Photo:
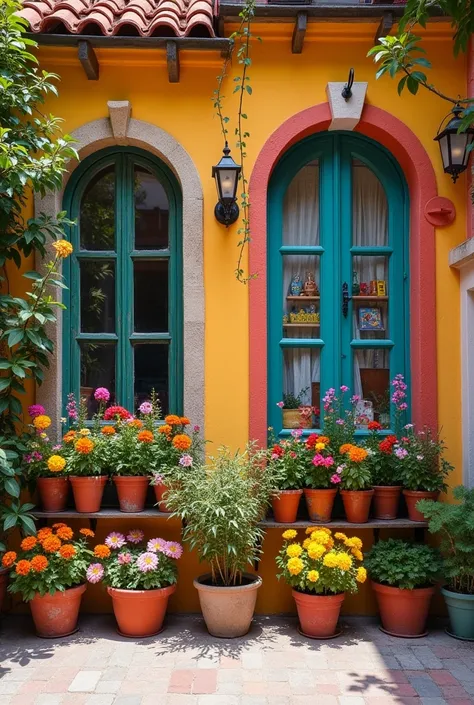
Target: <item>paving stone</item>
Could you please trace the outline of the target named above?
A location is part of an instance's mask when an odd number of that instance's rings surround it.
[[[97,685],[95,689],[96,693],[107,694],[113,694],[118,692],[123,681],[119,680],[108,681],[106,680],[100,680]]]
[[[119,696],[110,702],[114,705],[142,705],[143,701],[141,695],[122,695],[124,696]],[[156,703],[158,703],[158,698],[156,698]],[[88,701],[86,705],[89,705]],[[93,703],[90,704],[93,705]]]
[[[93,692],[102,674],[101,671],[94,670],[89,671],[83,670],[78,673],[70,685],[68,690],[71,692]]]
[[[430,678],[421,678],[413,677],[409,679],[411,685],[416,691],[419,696],[428,697],[442,697],[442,692],[437,684]]]
[[[263,664],[263,660],[262,653],[258,652],[243,652],[241,657],[242,667],[248,670],[257,670],[262,669]]]
[[[449,667],[449,670],[455,678],[462,682],[465,681],[474,682],[474,670],[463,664],[458,662],[453,665]]]
[[[34,705],[60,705],[62,700],[62,694],[40,694],[36,696],[34,701]]]
[[[115,696],[110,694],[92,694],[88,695],[85,701],[85,705],[141,705],[141,699],[133,699],[133,701],[127,702],[120,702],[122,698],[115,698]]]
[[[365,705],[365,702],[363,697],[357,696],[339,696],[338,701],[339,705]]]
[[[439,697],[422,697],[421,700],[422,705],[446,705],[447,701],[443,698]]]

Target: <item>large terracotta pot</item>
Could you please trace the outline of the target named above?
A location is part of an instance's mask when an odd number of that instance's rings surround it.
[[[0,567],[0,611],[1,613],[3,603],[6,593],[8,582],[8,574],[10,569]]]
[[[206,626],[210,634],[217,637],[232,638],[243,636],[249,631],[253,616],[257,597],[257,591],[263,582],[260,576],[244,573],[242,585],[232,586],[216,586],[211,584],[211,575],[207,574],[199,577],[193,581],[194,586],[198,591],[201,609]]]
[[[122,636],[138,638],[153,636],[162,631],[164,618],[166,613],[169,597],[176,591],[176,584],[161,589],[141,590],[135,590],[119,589],[108,587],[107,591],[112,598],[113,609],[119,632]]]
[[[160,511],[166,513],[171,513],[172,510],[168,507],[166,503],[163,499],[163,495],[168,491],[168,487],[164,483],[154,484],[154,490],[157,503]]]
[[[82,596],[86,589],[86,585],[83,584],[63,591],[56,591],[53,595],[47,594],[41,597],[37,594],[29,603],[37,635],[41,637],[50,638],[61,637],[69,635],[76,631],[81,600]]]
[[[283,428],[288,429],[298,429],[302,428],[305,429],[312,428],[312,416],[303,415],[299,409],[282,409],[282,416]]]
[[[435,591],[435,587],[419,588],[411,590],[383,585],[372,581],[372,587],[376,595],[383,630],[394,636],[401,637],[417,637],[425,635],[425,627],[430,605],[431,599]]]
[[[300,624],[300,631],[305,635],[314,638],[328,638],[335,635],[340,612],[345,597],[345,593],[341,593],[333,595],[324,595],[306,594],[292,589],[292,594],[295,600]]]
[[[351,523],[366,523],[368,520],[372,498],[374,494],[374,489],[369,490],[351,491],[345,490],[341,490],[341,494],[347,521]]]
[[[145,506],[146,496],[149,484],[149,478],[146,476],[114,476],[113,480],[117,490],[119,502],[120,511],[130,513],[143,511]]]
[[[374,497],[373,501],[374,509],[374,518],[381,520],[391,520],[396,519],[397,515],[400,495],[403,486],[374,486]]]
[[[427,491],[415,491],[404,489],[403,491],[408,511],[408,516],[410,520],[420,522],[426,521],[426,519],[422,513],[417,509],[416,505],[419,500],[426,499],[437,500],[439,496],[439,491],[435,491],[431,492]]]
[[[99,512],[105,485],[107,481],[107,476],[100,475],[98,476],[83,477],[79,476],[70,476],[70,480],[73,492],[76,510],[81,513],[88,513]]]
[[[337,492],[337,488],[325,489],[313,489],[305,488],[304,492],[306,501],[307,508],[310,520],[317,523],[327,523],[331,521],[331,516],[334,502]]]
[[[279,494],[272,497],[272,505],[275,521],[279,523],[292,523],[296,521],[300,499],[303,493],[303,489],[297,489],[295,490],[283,490],[279,492]]]
[[[43,511],[54,513],[64,511],[68,499],[69,483],[68,477],[56,477],[52,478],[37,478],[37,486],[40,499],[40,503]]]

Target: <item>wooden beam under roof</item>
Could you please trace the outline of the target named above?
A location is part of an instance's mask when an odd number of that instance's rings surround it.
[[[378,44],[379,38],[387,35],[391,32],[394,22],[394,18],[393,13],[388,11],[384,13],[380,23],[376,31],[374,39],[374,44]]]
[[[292,38],[292,54],[301,54],[303,49],[304,40],[307,27],[307,14],[304,12],[299,12],[296,16],[294,28]]]
[[[81,64],[88,79],[97,81],[99,78],[99,65],[98,60],[93,48],[88,41],[84,40],[78,42],[78,57]]]
[[[175,41],[168,41],[166,45],[167,61],[168,72],[169,82],[174,83],[178,83],[180,75],[179,49]]]

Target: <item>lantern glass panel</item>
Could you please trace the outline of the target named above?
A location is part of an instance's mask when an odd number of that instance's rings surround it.
[[[233,201],[235,197],[236,191],[236,187],[237,175],[236,170],[232,169],[223,169],[218,171],[218,178],[220,179],[222,198],[224,200],[229,200]]]
[[[451,146],[451,161],[454,166],[460,166],[465,164],[466,156],[467,156],[466,152],[468,140],[468,137],[466,133],[462,133],[458,134],[453,134],[450,136]]]
[[[449,144],[450,140],[450,135],[445,135],[439,139],[439,143],[443,165],[445,171],[449,170],[451,165]]]

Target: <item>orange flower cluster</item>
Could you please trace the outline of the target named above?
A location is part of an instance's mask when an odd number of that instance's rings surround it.
[[[19,560],[16,566],[15,571],[18,575],[26,576],[29,573],[31,569],[31,565],[30,561],[26,560]]]
[[[48,567],[49,563],[48,559],[44,556],[40,555],[36,555],[31,560],[31,567],[34,572],[41,573]]]
[[[57,536],[51,535],[45,538],[41,543],[43,548],[46,553],[53,553],[59,550],[62,544],[60,540]]]
[[[3,555],[2,560],[2,566],[6,568],[8,568],[12,566],[15,562],[17,558],[17,556],[16,552],[12,551],[8,551]]]
[[[76,451],[82,454],[87,455],[91,453],[94,448],[94,442],[90,439],[86,437],[82,437],[76,442],[74,447]]]
[[[37,541],[36,537],[32,536],[28,536],[22,540],[21,545],[20,543],[21,550],[26,551],[28,551],[32,549],[36,546],[37,542]]]
[[[93,538],[95,535],[95,533],[91,530],[87,528],[81,528],[83,529],[79,529],[79,533],[86,537],[88,537]]]
[[[180,420],[181,425],[185,426],[190,424],[190,422],[189,418],[185,417],[181,417]]]
[[[67,541],[72,539],[74,534],[73,530],[69,527],[68,526],[64,526],[57,529],[56,535],[63,541]]]
[[[74,546],[71,544],[65,544],[59,549],[59,553],[61,557],[65,559],[69,559],[73,558],[76,554],[76,550]]]
[[[166,424],[159,427],[158,430],[159,433],[162,434],[170,435],[172,432],[172,428],[170,425]]]
[[[101,432],[104,435],[114,435],[116,432],[115,428],[112,426],[107,425],[107,426],[102,427]]]
[[[148,443],[152,443],[154,439],[153,433],[152,432],[147,430],[144,430],[139,433],[137,437],[140,442]]]
[[[175,415],[167,415],[165,418],[165,423],[171,426],[177,425],[181,425],[181,419],[179,416]]]
[[[53,523],[52,528],[56,530],[62,527],[66,527],[68,525],[62,522],[58,522],[54,524]]]
[[[143,427],[143,422],[138,419],[134,419],[128,424],[133,428],[139,429]]]
[[[174,447],[182,451],[188,450],[192,443],[191,438],[185,434],[179,434],[174,437],[172,442]]]
[[[111,552],[109,548],[104,544],[99,544],[95,546],[94,551],[94,555],[97,557],[102,559],[107,558],[111,555]]]
[[[50,536],[53,532],[51,527],[42,527],[37,533],[37,537],[38,541],[42,542],[46,537]]]
[[[366,459],[368,455],[367,451],[363,448],[355,446],[353,446],[348,452],[347,454],[350,460],[350,461],[358,463],[362,462]]]
[[[340,449],[339,449],[341,454],[345,454],[353,447],[352,444],[348,443],[341,445]]]
[[[63,441],[66,443],[70,443],[74,440],[76,436],[76,432],[73,430],[69,430],[63,437]]]

